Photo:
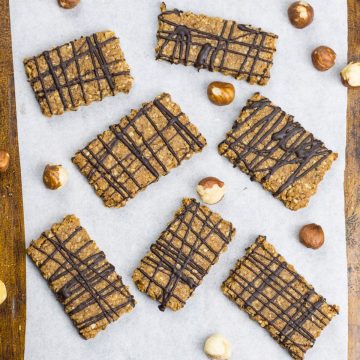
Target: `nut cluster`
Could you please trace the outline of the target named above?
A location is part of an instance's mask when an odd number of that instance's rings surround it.
[[[314,11],[311,5],[308,3],[304,1],[297,1],[290,5],[288,9],[288,13],[289,19],[292,25],[297,28],[301,29],[306,27],[309,25],[313,22],[314,15]]]
[[[224,182],[223,182],[217,178],[213,177],[206,177],[199,182],[196,189],[201,199],[204,203],[212,205],[218,203],[224,196],[225,190],[225,186]]]
[[[299,234],[300,241],[307,247],[309,248],[316,249],[320,248],[324,243],[324,233],[322,227],[319,225],[312,223],[313,224],[308,224],[302,227]]]
[[[0,150],[0,173],[2,173],[6,172],[9,166],[10,160],[10,156],[8,152],[4,150]]]
[[[326,71],[333,67],[336,61],[336,53],[330,48],[326,46],[320,46],[316,48],[313,51],[311,56],[313,64],[316,69],[320,71]]]
[[[77,6],[80,2],[80,0],[58,0],[60,6],[66,9],[71,9]]]
[[[220,334],[214,334],[207,338],[204,345],[204,351],[205,353],[210,359],[215,360],[229,360],[231,356],[231,346],[228,340],[225,338]]]
[[[213,103],[220,106],[228,105],[234,100],[235,94],[235,89],[234,87],[231,83],[217,81],[210,83],[208,86],[207,92],[209,100]]]
[[[48,164],[45,168],[43,174],[43,181],[45,185],[48,189],[54,190],[62,188],[66,183],[68,178],[68,175],[66,169],[61,165],[54,165]]]

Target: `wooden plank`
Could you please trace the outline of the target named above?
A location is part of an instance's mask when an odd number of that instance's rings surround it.
[[[0,359],[13,360],[22,360],[24,356],[25,336],[26,298],[26,278],[24,230],[20,163],[19,158],[15,99],[11,41],[9,5],[8,0],[0,0],[0,123],[0,147],[8,151],[11,159],[9,170],[5,173],[0,175],[0,278],[6,285],[8,296],[4,303],[0,305]]]
[[[347,123],[347,145],[346,154],[345,187],[345,201],[347,244],[348,272],[349,282],[348,286],[349,290],[349,353],[348,360],[356,360],[360,359],[360,89],[348,89],[348,96]],[[356,0],[348,0],[348,61],[360,61],[360,1]]]

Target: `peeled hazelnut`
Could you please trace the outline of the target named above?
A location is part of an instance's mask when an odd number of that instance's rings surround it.
[[[0,279],[0,305],[6,300],[7,296],[7,290],[5,285]]]
[[[325,71],[329,69],[334,66],[336,59],[336,53],[330,48],[326,46],[320,46],[313,50],[312,55],[311,54],[313,64],[316,69],[320,71]]]
[[[199,182],[196,189],[203,202],[211,205],[217,203],[223,198],[225,190],[225,186],[224,182],[223,182],[218,179],[214,177],[206,177]]]
[[[235,94],[235,90],[234,86],[230,83],[216,81],[211,83],[208,86],[207,92],[209,100],[213,103],[220,106],[228,105],[234,100]]]
[[[58,0],[60,6],[66,9],[71,9],[77,6],[80,2],[80,0]]]
[[[205,353],[210,359],[215,360],[229,360],[231,356],[231,346],[228,340],[225,338],[220,334],[214,334],[207,338],[204,345],[204,351]]]
[[[350,88],[360,88],[360,62],[350,62],[340,73],[342,81],[344,85]]]
[[[301,29],[304,28],[312,23],[314,16],[314,11],[311,5],[308,3],[304,1],[295,1],[288,9],[288,13],[289,19],[292,25],[297,28]]]
[[[309,248],[316,249],[320,248],[324,243],[324,234],[323,230],[321,226],[316,224],[309,224],[304,226],[303,226],[299,234],[300,241],[307,247]]]
[[[50,164],[45,167],[43,174],[43,181],[46,187],[52,190],[60,189],[61,188],[66,184],[68,177],[67,171],[65,169],[62,165],[50,165]]]
[[[4,150],[0,150],[0,173],[2,173],[6,172],[9,166],[10,158],[10,157],[9,153]]]

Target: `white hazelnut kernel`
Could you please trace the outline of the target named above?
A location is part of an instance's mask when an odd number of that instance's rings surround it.
[[[7,290],[5,285],[0,279],[0,304],[1,304],[6,300],[7,296]]]
[[[196,189],[201,199],[204,203],[212,205],[217,203],[224,197],[225,189],[225,184],[220,180],[214,177],[209,177],[202,179],[198,184],[196,188]]]
[[[350,62],[341,72],[341,77],[344,84],[345,85],[349,87],[354,88],[360,87],[360,62]]]
[[[43,181],[46,187],[52,190],[54,190],[62,188],[67,182],[68,178],[68,174],[65,168],[61,165],[54,165],[50,164],[45,167],[43,174]]]
[[[204,351],[205,353],[210,359],[215,360],[229,360],[231,356],[231,346],[228,340],[225,338],[220,334],[214,334],[212,335],[206,339],[204,346]]]

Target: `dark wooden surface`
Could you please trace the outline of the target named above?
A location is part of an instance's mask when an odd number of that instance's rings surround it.
[[[360,89],[348,89],[348,96],[347,125],[347,143],[346,160],[345,183],[345,201],[347,240],[347,256],[348,260],[349,292],[349,360],[360,360]],[[348,61],[360,61],[360,0],[348,0]]]
[[[25,334],[26,301],[26,283],[25,250],[23,216],[21,177],[19,157],[15,101],[11,43],[9,9],[8,0],[0,0],[0,147],[8,151],[11,158],[10,166],[7,172],[0,175],[0,278],[6,285],[8,296],[4,303],[0,305],[0,360],[22,360],[24,356]]]
[[[20,169],[18,150],[18,145],[11,46],[10,25],[8,0],[0,0],[0,148],[5,148],[11,155],[11,164],[9,170],[6,174],[0,174],[0,279],[6,284],[8,291],[8,296],[6,300],[0,307],[0,359],[13,360],[22,360],[24,355],[26,306],[25,297],[25,257],[23,216]],[[347,133],[347,142],[345,183],[347,246],[349,285],[349,360],[360,360],[360,354],[360,90],[348,90]],[[348,50],[348,61],[360,61],[360,0],[348,0],[348,26],[349,31]]]

